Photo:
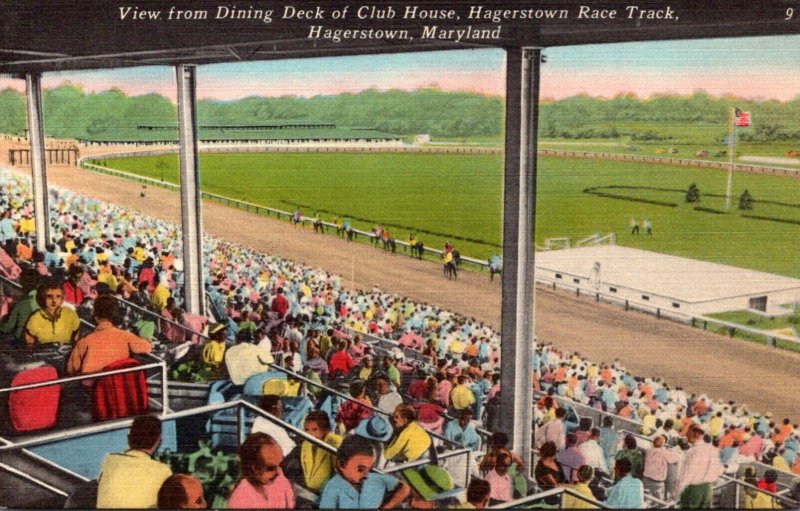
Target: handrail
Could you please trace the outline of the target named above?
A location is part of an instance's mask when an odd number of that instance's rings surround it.
[[[28,384],[5,388],[0,388],[0,393],[12,392],[50,386],[75,381],[79,381],[89,379],[94,379],[100,377],[155,368],[163,366],[161,363],[152,363],[154,364],[141,365],[128,368],[114,370],[97,373],[86,374],[47,381]]]
[[[60,489],[53,486],[20,470],[19,470],[4,463],[0,463],[0,470],[4,470],[27,480],[51,492],[64,497],[69,497],[69,494]]]
[[[331,445],[326,443],[291,425],[269,414],[260,408],[242,399],[238,399],[229,403],[235,403],[239,408],[244,407],[264,418],[282,427],[289,432],[294,434],[300,437],[304,440],[309,441],[316,446],[324,449],[331,453],[336,454],[337,449]]]
[[[169,318],[165,318],[156,312],[136,304],[128,300],[118,296],[114,297],[124,305],[132,308],[145,315],[152,317],[157,326],[159,326],[159,322],[169,323],[179,328],[185,332],[192,335],[196,335],[202,339],[209,340],[209,337],[202,332],[198,332],[188,327]]]
[[[593,499],[580,494],[569,488],[563,486],[535,493],[522,498],[487,507],[487,509],[508,509],[516,507],[522,504],[529,503],[553,496],[561,496],[561,501],[558,506],[563,505],[563,494],[567,493],[573,496],[597,506],[602,509],[611,509],[604,503]]]
[[[362,406],[382,415],[387,416],[393,415],[378,408],[373,405],[364,403],[360,401],[356,401],[353,397],[338,391],[328,386],[324,383],[316,382],[285,368],[279,366],[273,363],[269,367],[285,373],[293,378],[300,380],[307,384],[322,388],[327,392],[338,396],[350,401],[355,401]],[[465,447],[461,443],[448,439],[443,436],[431,431],[426,431],[429,435],[440,440],[461,448]]]

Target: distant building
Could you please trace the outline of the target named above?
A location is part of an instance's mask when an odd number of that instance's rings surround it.
[[[414,143],[415,145],[428,144],[430,143],[430,134],[418,134],[415,136]]]

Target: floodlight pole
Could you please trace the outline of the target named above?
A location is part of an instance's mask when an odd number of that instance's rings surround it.
[[[35,241],[37,250],[44,253],[50,239],[48,193],[46,176],[45,147],[42,110],[41,81],[41,75],[37,73],[29,73],[25,75],[26,87],[28,133],[31,159],[32,190],[34,205],[34,214],[36,237]]]
[[[731,126],[729,143],[730,161],[730,167],[727,180],[725,209],[728,210],[731,204],[732,184],[733,174],[735,170],[735,150],[736,128],[736,124],[735,109],[732,108],[730,118]]]
[[[539,93],[539,73],[541,53],[539,49],[525,48],[514,48],[506,50],[506,106],[505,151],[503,202],[503,255],[501,325],[501,408],[503,415],[501,429],[509,434],[513,450],[521,455],[527,467],[531,467],[533,400],[532,384],[533,320],[534,307],[533,278],[534,263],[533,244],[538,105]]]
[[[204,315],[203,284],[202,218],[200,195],[200,182],[199,175],[196,108],[196,68],[192,65],[179,64],[175,66],[177,82],[178,121],[180,166],[181,210],[184,275],[184,305],[187,313]]]

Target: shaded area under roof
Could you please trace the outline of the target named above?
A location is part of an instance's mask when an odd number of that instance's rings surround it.
[[[386,2],[305,1],[280,2],[255,0],[241,4],[192,0],[171,2],[7,0],[0,7],[0,74],[138,66],[143,65],[202,64],[239,61],[490,47],[544,47],[594,43],[790,34],[800,34],[800,12],[787,21],[787,11],[794,3],[783,0],[698,2],[694,0],[622,2],[612,1],[526,1],[445,2],[429,0]],[[369,30],[386,32],[408,30],[408,39],[349,37],[338,42],[323,36],[326,30],[349,30],[365,35]],[[423,37],[423,26],[436,26],[435,37]],[[321,13],[322,19],[298,20],[296,14],[302,11],[310,18]],[[332,13],[347,8],[345,19],[332,19]],[[319,26],[321,37],[309,37],[313,26]],[[459,40],[455,30],[473,30]],[[195,19],[176,20],[179,11]],[[492,39],[468,35],[493,33]],[[454,18],[442,20],[452,9]],[[369,15],[373,18],[359,19],[358,13]],[[149,12],[160,12],[155,20]],[[170,20],[170,8],[176,6]]]

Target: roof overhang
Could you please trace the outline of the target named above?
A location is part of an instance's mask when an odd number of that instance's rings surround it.
[[[800,34],[800,3],[781,0],[699,2],[695,0],[621,2],[592,0],[552,2],[490,1],[476,2],[423,0],[383,2],[305,1],[282,2],[254,0],[242,3],[192,0],[169,2],[11,0],[0,4],[0,74],[21,75],[25,73],[151,65],[202,64],[243,61],[492,47],[509,48],[681,39]],[[311,26],[322,26],[324,30],[408,30],[409,39],[351,38],[338,41],[322,37],[311,37]],[[422,38],[423,26],[438,26],[437,33],[452,30],[500,30],[494,38]],[[406,9],[416,7],[416,13],[454,10],[458,19],[422,19],[405,17]],[[499,23],[481,16],[469,18],[479,6],[481,14],[527,11],[529,19],[502,19]],[[288,8],[313,14],[322,11],[323,19],[300,20],[285,17]],[[250,10],[250,19],[231,19],[231,13]],[[343,19],[333,19],[333,12],[348,11]],[[794,7],[797,12],[787,21],[787,10]],[[178,11],[194,18],[177,20]],[[363,6],[362,14],[373,12],[372,17],[360,18],[358,13]],[[264,12],[271,11],[271,22],[264,22]],[[556,12],[555,18],[545,19],[546,12]],[[158,19],[150,19],[150,12],[159,12]],[[662,19],[671,12],[674,19]]]

